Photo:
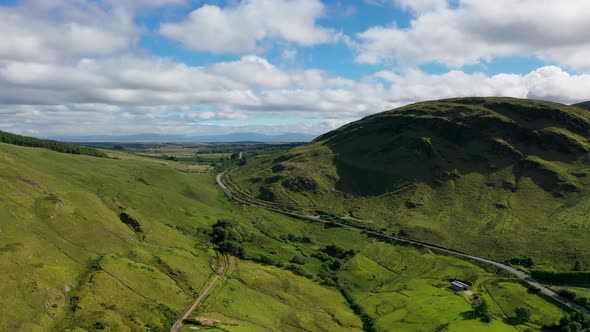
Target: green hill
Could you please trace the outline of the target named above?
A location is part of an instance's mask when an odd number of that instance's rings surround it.
[[[450,256],[438,255],[424,249],[381,242],[365,234],[348,229],[293,219],[258,208],[230,202],[216,185],[215,174],[193,165],[117,152],[108,152],[109,158],[64,154],[44,149],[22,147],[0,143],[0,313],[0,331],[167,331],[183,309],[196,298],[212,277],[221,258],[219,249],[237,247],[240,258],[230,257],[225,274],[190,318],[203,330],[256,331],[388,331],[392,330],[515,331],[506,321],[514,316],[518,307],[532,307],[533,322],[518,325],[518,329],[529,327],[539,330],[545,325],[556,323],[565,314],[564,310],[506,276],[499,270]],[[471,313],[471,303],[478,298],[488,301],[493,321],[487,324]],[[470,283],[477,296],[455,293],[448,286],[454,278]]]
[[[239,220],[252,235],[257,231],[251,224],[262,217],[282,223],[284,217],[246,210],[227,201],[216,186],[215,174],[200,172],[189,166],[170,161],[139,157],[124,153],[111,153],[111,159],[65,154],[39,148],[28,148],[0,143],[0,277],[0,331],[168,331],[180,312],[195,299],[214,272],[217,259],[207,231],[216,221],[226,219]],[[291,325],[306,329],[320,326],[324,330],[358,330],[361,323],[336,289],[323,287],[307,279],[276,268],[254,264],[247,268],[254,273],[287,273],[295,286],[306,291],[295,300],[284,299],[284,295],[274,296],[272,292],[291,292],[287,289],[259,287],[249,293],[265,299],[259,310],[259,316],[268,308],[281,306],[272,322],[276,327]],[[297,252],[295,247],[275,241],[266,243],[265,247],[279,250],[290,258]],[[233,322],[241,323],[222,308],[217,311]],[[327,304],[309,295],[323,293]],[[300,318],[293,314],[304,309],[310,312]],[[247,252],[256,252],[259,244],[253,242]],[[339,324],[329,318],[331,313],[341,318]],[[252,317],[242,319],[267,326]],[[258,224],[270,223],[262,219]],[[236,261],[234,269],[242,265]]]
[[[546,265],[566,270],[571,268],[577,259],[590,268],[590,223],[587,218],[590,210],[590,142],[590,114],[579,108],[549,102],[506,98],[460,98],[418,103],[367,117],[321,136],[311,143],[270,158],[255,160],[231,173],[229,177],[234,190],[249,198],[263,203],[300,210],[312,214],[326,214],[371,228],[500,260],[522,255],[532,256],[539,267]]]
[[[37,147],[49,149],[58,152],[73,154],[88,155],[98,157],[106,157],[105,153],[93,148],[85,147],[51,140],[41,139],[0,131],[0,142],[10,144],[29,147]]]
[[[590,110],[590,101],[584,101],[586,102],[582,102],[575,104],[571,105],[573,106],[587,110]]]

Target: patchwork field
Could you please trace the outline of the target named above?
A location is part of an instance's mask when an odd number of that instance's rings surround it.
[[[530,307],[535,314],[529,328],[541,329],[543,325],[555,323],[565,314],[563,310],[535,295],[527,293],[527,289],[515,281],[511,281],[495,270],[489,270],[457,258],[432,254],[427,250],[397,246],[381,243],[376,243],[366,247],[342,269],[339,275],[349,286],[354,300],[370,316],[374,318],[377,330],[422,331],[519,331],[518,327],[511,326],[508,321],[514,314],[514,308],[521,306]],[[488,301],[494,319],[489,323],[482,322],[479,318],[473,315],[471,304],[478,296]],[[459,280],[472,284],[473,295],[450,290],[450,282],[454,280]],[[506,299],[502,294],[509,294]],[[499,284],[502,287],[491,287]]]

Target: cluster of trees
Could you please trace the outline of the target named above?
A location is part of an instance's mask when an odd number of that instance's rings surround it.
[[[318,275],[324,284],[335,286],[339,284],[338,277],[336,273],[346,262],[356,255],[356,251],[353,249],[347,250],[337,245],[332,244],[325,247],[320,252],[315,252],[312,256],[322,261],[322,264]]]
[[[522,256],[514,257],[504,261],[503,263],[511,265],[519,265],[526,268],[531,268],[535,265],[534,260],[530,257],[524,255]]]
[[[519,307],[515,309],[515,315],[514,320],[516,324],[522,324],[530,321],[530,320],[532,316],[532,312],[530,309],[523,307]]]
[[[236,222],[232,220],[219,220],[213,227],[210,233],[211,240],[212,242],[220,252],[238,257],[242,259],[246,257],[246,252],[243,243],[251,241],[252,239],[251,235],[242,227]]]
[[[283,187],[293,192],[301,192],[313,190],[317,189],[317,184],[314,180],[299,176],[295,178],[289,178],[285,180],[281,183]]]
[[[471,303],[473,313],[476,317],[480,317],[482,321],[487,322],[491,322],[493,318],[489,311],[489,307],[487,303],[484,299],[478,298]]]
[[[579,295],[575,292],[571,290],[566,289],[562,289],[558,291],[558,294],[567,299],[578,304],[579,305],[589,310],[590,310],[590,298],[578,296]]]
[[[14,134],[2,131],[0,131],[0,142],[15,145],[29,147],[36,147],[49,149],[57,152],[73,154],[94,156],[97,157],[107,157],[106,154],[93,148],[74,145],[51,140],[40,139],[31,137]]]
[[[494,319],[490,312],[489,307],[486,301],[476,295],[475,300],[471,304],[473,313],[475,317],[479,317],[483,322],[490,322]],[[513,325],[523,324],[530,321],[532,316],[532,312],[529,308],[523,307],[517,307],[515,310],[515,316],[508,319],[508,322]]]
[[[545,329],[556,331],[569,332],[577,332],[586,331],[586,329],[590,328],[590,317],[584,315],[578,312],[571,312],[573,313],[567,314],[560,319],[559,323],[548,326],[545,326]]]
[[[178,312],[167,306],[163,304],[158,304],[156,309],[160,314],[162,318],[161,321],[161,325],[146,324],[146,328],[150,331],[159,332],[165,332],[169,331],[169,327],[174,324],[178,316]]]
[[[227,170],[235,166],[239,166],[247,164],[248,157],[244,154],[238,153],[234,153],[229,157],[223,157],[219,159],[219,162],[214,162],[210,165],[218,172],[222,171]]]
[[[295,254],[289,262],[285,262],[272,256],[268,255],[261,255],[257,258],[253,257],[251,258],[263,264],[271,265],[288,270],[298,275],[305,277],[309,279],[313,279],[314,275],[310,273],[305,269],[303,265],[307,264],[307,259],[304,255],[300,254]]]
[[[286,235],[281,235],[280,238],[283,242],[295,242],[302,243],[311,244],[315,242],[314,239],[308,236],[298,236],[290,233]]]

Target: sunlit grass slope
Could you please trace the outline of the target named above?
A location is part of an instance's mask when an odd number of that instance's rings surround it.
[[[229,180],[234,190],[252,200],[314,214],[323,213],[390,233],[501,260],[524,254],[534,258],[538,267],[549,266],[568,270],[579,260],[590,267],[590,224],[587,220],[590,203],[590,158],[590,113],[580,108],[547,102],[506,98],[462,98],[419,103],[370,116],[319,137],[314,142],[271,157],[258,159],[230,173]]]
[[[353,298],[367,313],[375,319],[378,330],[383,331],[510,331],[523,330],[528,327],[538,331],[545,325],[556,323],[564,315],[564,311],[535,294],[530,294],[524,286],[503,276],[492,269],[488,270],[455,257],[435,255],[427,250],[420,250],[410,247],[393,246],[382,243],[376,243],[366,247],[361,253],[351,260],[339,274],[342,279],[350,285]],[[451,280],[460,280],[472,284],[472,290],[486,300],[495,319],[490,323],[484,323],[472,315],[471,308],[472,297],[460,292],[454,292],[449,287]],[[514,316],[514,310],[518,307],[528,307],[534,314],[530,323],[519,325],[517,330],[506,321]]]
[[[29,331],[81,327],[87,329],[102,327],[116,331],[169,328],[170,320],[190,302],[212,273],[210,262],[214,257],[206,239],[196,231],[196,226],[206,226],[227,214],[222,210],[213,207],[217,201],[217,189],[212,185],[201,185],[212,182],[210,175],[184,174],[164,163],[138,159],[120,160],[61,154],[48,150],[0,144],[0,264],[2,273],[0,277],[0,304],[2,315],[0,330],[12,331],[23,330]],[[139,224],[135,228],[123,223],[120,217],[124,212]],[[195,230],[191,232],[182,232],[183,228]]]
[[[273,330],[356,331],[373,327],[380,332],[409,326],[415,330],[430,330],[435,324],[447,324],[455,330],[514,331],[503,319],[510,316],[510,301],[522,301],[522,291],[494,271],[488,271],[464,261],[411,248],[382,243],[359,232],[347,229],[293,219],[255,207],[239,205],[228,200],[215,184],[215,176],[174,162],[109,152],[110,158],[68,155],[45,150],[0,144],[0,310],[0,331],[166,331],[184,308],[194,300],[213,275],[218,258],[208,233],[219,220],[229,219],[237,222],[248,239],[244,243],[245,259],[232,258],[226,274],[192,317],[201,321],[200,329],[240,331]],[[455,294],[447,288],[452,277],[485,286],[494,297],[500,296],[492,323],[484,323],[468,315],[471,298]],[[551,321],[562,311],[539,298],[525,300],[536,310],[533,315]],[[327,245],[336,245],[352,254],[341,260],[343,266],[326,268],[334,260],[325,254]],[[326,273],[339,282],[327,284]],[[496,287],[487,280],[502,282]]]
[[[323,287],[304,277],[298,276],[293,276],[290,272],[270,266],[262,266],[248,262],[240,262],[232,266],[231,271],[221,287],[208,299],[197,315],[198,320],[233,331],[266,331],[270,330],[293,331],[362,331],[362,321],[350,311],[344,298],[336,289]]]
[[[49,150],[0,144],[0,331],[96,330],[117,331],[167,331],[181,311],[196,298],[199,292],[212,276],[217,258],[207,232],[217,220],[230,219],[238,222],[250,233],[251,241],[246,244],[248,257],[271,254],[287,262],[303,250],[309,253],[324,246],[316,241],[307,248],[282,240],[289,234],[309,235],[350,248],[362,247],[365,243],[358,234],[293,220],[263,210],[239,206],[227,200],[215,183],[215,174],[197,171],[178,163],[109,152],[111,158],[99,158],[61,154]],[[263,296],[273,305],[280,305],[285,314],[274,318],[274,326],[285,326],[293,321],[312,327],[314,321],[330,330],[332,314],[341,318],[353,330],[359,328],[360,322],[338,291],[286,270],[252,263],[243,263],[251,276],[266,275],[280,283],[280,279],[291,280],[292,288]],[[309,307],[308,314],[294,319],[291,314],[301,307]],[[317,271],[321,262],[310,260],[306,267],[311,272]],[[247,308],[257,315],[265,315],[268,307]],[[330,314],[316,314],[311,311],[324,305]],[[215,310],[229,316],[239,307]],[[315,294],[327,294],[327,302],[318,303]],[[299,300],[290,303],[281,300],[290,294]],[[236,297],[237,303],[248,300]]]

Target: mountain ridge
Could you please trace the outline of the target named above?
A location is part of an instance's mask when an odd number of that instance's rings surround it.
[[[311,143],[280,154],[271,159],[260,159],[233,172],[231,182],[244,194],[261,201],[304,211],[313,214],[323,213],[347,220],[362,222],[369,226],[415,239],[503,260],[519,254],[531,254],[541,263],[566,269],[574,261],[563,257],[571,252],[590,253],[590,237],[579,233],[579,229],[590,229],[590,224],[581,216],[590,203],[589,194],[590,150],[590,114],[579,108],[550,102],[509,98],[472,98],[448,99],[418,103],[372,115],[320,136]]]

